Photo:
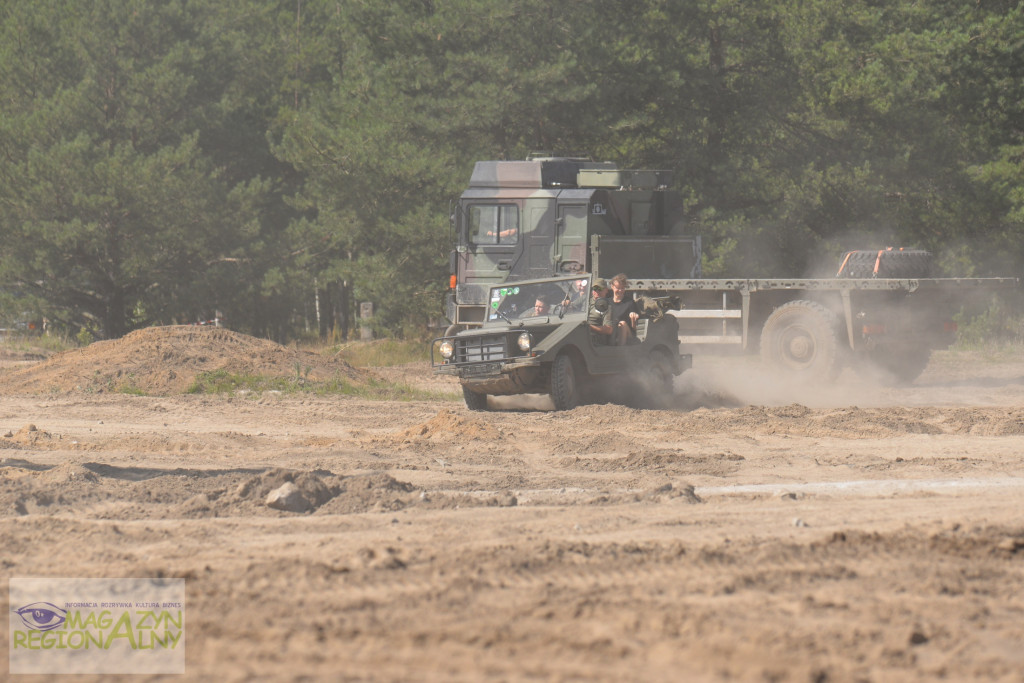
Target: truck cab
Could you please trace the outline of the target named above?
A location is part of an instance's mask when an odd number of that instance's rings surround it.
[[[460,197],[452,217],[455,245],[450,257],[451,287],[446,302],[446,316],[453,325],[449,332],[483,324],[487,311],[487,293],[492,285],[528,279],[545,278],[593,272],[592,250],[599,236],[606,247],[599,276],[610,277],[625,271],[632,278],[691,278],[700,276],[700,238],[683,235],[686,227],[681,197],[667,189],[673,176],[667,171],[619,169],[614,163],[567,157],[532,157],[524,161],[477,161],[468,187]]]

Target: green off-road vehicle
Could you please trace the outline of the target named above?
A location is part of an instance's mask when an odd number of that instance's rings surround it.
[[[504,283],[489,288],[486,317],[482,325],[434,340],[432,347],[432,365],[436,373],[459,377],[467,406],[472,410],[488,410],[488,395],[549,394],[557,411],[571,409],[588,399],[657,406],[671,396],[674,377],[691,367],[691,356],[679,354],[678,324],[675,317],[663,313],[671,304],[654,299],[646,300],[633,343],[617,346],[607,344],[608,336],[593,333],[587,321],[591,308],[606,303],[591,296],[591,274],[581,273],[569,277]]]

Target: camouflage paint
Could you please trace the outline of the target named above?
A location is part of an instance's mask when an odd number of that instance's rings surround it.
[[[454,216],[456,240],[453,262],[457,283],[445,309],[450,321],[471,324],[482,322],[488,287],[507,281],[551,277],[592,270],[592,236],[662,237],[662,242],[638,240],[615,242],[618,248],[637,248],[636,254],[618,260],[630,266],[629,277],[667,277],[665,257],[656,264],[647,257],[666,246],[665,236],[675,236],[671,278],[699,277],[699,239],[686,237],[683,248],[677,248],[686,225],[680,197],[666,188],[671,183],[671,172],[622,170],[610,162],[595,162],[585,159],[544,157],[520,161],[477,161],[467,189],[461,196]],[[481,218],[486,219],[487,229],[482,228]],[[510,225],[514,213],[517,226]]]

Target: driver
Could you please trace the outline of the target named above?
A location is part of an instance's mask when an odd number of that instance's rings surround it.
[[[533,308],[528,311],[523,317],[535,317],[549,315],[550,313],[551,306],[544,297],[537,297],[534,304]]]

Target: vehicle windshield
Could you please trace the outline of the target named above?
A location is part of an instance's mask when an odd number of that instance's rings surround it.
[[[509,283],[490,289],[488,321],[513,320],[534,317],[556,316],[561,317],[567,314],[585,312],[590,294],[590,275],[568,279],[528,283]]]

